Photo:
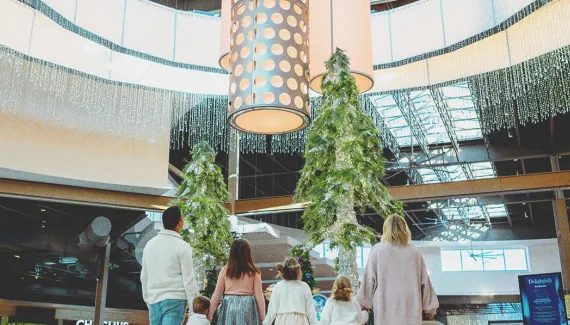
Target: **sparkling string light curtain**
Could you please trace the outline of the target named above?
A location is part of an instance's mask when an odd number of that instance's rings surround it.
[[[436,47],[437,51],[396,62],[376,66],[375,77],[375,84],[371,92],[395,91],[401,89],[433,86],[515,66],[564,47],[570,45],[570,11],[570,0],[545,0],[534,2],[502,25],[467,41],[443,49]]]
[[[280,134],[297,131],[306,127],[310,122],[308,83],[308,66],[309,60],[308,27],[309,21],[308,0],[232,0],[230,50],[230,78],[228,120],[231,126],[245,132],[260,134]]]
[[[151,141],[168,145],[171,119],[173,92],[135,85],[112,82],[77,72],[73,70],[41,61],[0,46],[0,113],[27,118],[41,123],[119,138],[127,138],[137,141],[147,142]]]
[[[73,15],[67,15],[68,21],[51,12],[52,16],[43,16],[49,13],[47,6],[40,6],[37,11],[18,1],[0,1],[0,43],[10,50],[2,52],[3,59],[16,52],[19,57],[26,56],[38,66],[26,71],[24,61],[3,61],[5,90],[16,91],[16,95],[6,96],[2,99],[18,105],[2,105],[3,112],[34,115],[70,128],[84,125],[88,130],[141,136],[140,140],[150,139],[149,134],[158,142],[168,138],[170,124],[157,124],[161,119],[172,116],[171,143],[173,147],[192,144],[204,139],[226,151],[227,76],[219,74],[220,69],[211,68],[198,71],[168,65],[171,61],[151,61],[132,55],[111,51],[104,39],[87,39],[87,34],[78,35],[74,32]],[[509,17],[515,17],[497,31],[490,31],[466,46],[436,57],[389,68],[377,65],[376,86],[385,83],[391,87],[381,88],[379,93],[399,93],[411,89],[432,89],[462,81],[467,81],[475,98],[484,131],[513,127],[516,113],[521,123],[534,123],[568,111],[568,61],[570,57],[569,0],[541,1],[517,1],[523,5],[530,4],[522,11],[517,12],[521,7],[508,6],[514,1],[505,0],[502,7],[497,7],[497,23]],[[269,137],[242,133],[241,149],[245,152],[303,152],[305,131]],[[175,57],[193,62],[202,43],[185,44],[180,41],[196,34],[180,34],[185,28],[178,28]],[[80,109],[61,109],[50,92],[57,94],[68,91],[55,86],[69,83],[77,92],[62,102],[73,99]],[[96,26],[94,20],[86,20],[90,11],[99,14],[92,7],[99,3],[79,0],[77,23],[86,28]],[[40,83],[42,91],[36,93],[19,91],[16,85],[25,85],[31,81],[6,82],[15,78],[17,72],[34,80],[45,80]],[[362,105],[374,119],[385,138],[391,135],[373,107],[366,103]],[[194,30],[213,21],[190,21],[194,14],[187,17],[178,13],[177,24],[185,24]],[[74,13],[73,7],[65,7],[74,3],[49,0],[64,13]],[[481,64],[483,59],[494,56],[496,52],[504,66]],[[148,115],[142,112],[150,108],[146,103],[161,102],[159,111],[153,108]],[[105,28],[97,30],[110,40],[118,37]],[[505,40],[508,33],[508,42],[494,43],[494,36]],[[216,66],[219,52],[216,46],[213,62]],[[447,16],[450,1],[442,2]],[[108,69],[111,56],[115,64],[112,72]],[[138,104],[141,98],[154,99]],[[468,46],[480,46],[475,52]],[[72,73],[71,77],[62,77],[64,73]],[[455,59],[448,59],[447,55],[454,55]],[[40,93],[48,94],[41,98]],[[391,143],[384,139],[383,144]]]

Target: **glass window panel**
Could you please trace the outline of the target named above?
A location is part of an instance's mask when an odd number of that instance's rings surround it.
[[[322,257],[326,256],[325,255],[325,244],[322,243],[317,245],[312,249],[316,252]]]
[[[325,257],[328,259],[333,260],[337,258],[338,256],[338,249],[331,250],[327,245],[325,253]]]
[[[478,129],[481,127],[479,121],[477,120],[459,120],[461,121],[457,121],[454,123],[456,128],[463,129]]]
[[[449,109],[448,109],[452,119],[472,119],[478,121],[477,113],[473,110],[469,109],[455,109],[456,106],[448,105]],[[450,100],[447,101],[450,102]]]
[[[481,250],[462,250],[461,252],[463,271],[483,271],[483,263],[481,255]]]
[[[492,164],[489,162],[481,162],[479,163],[474,163],[470,164],[471,167],[476,168],[487,168],[492,169]]]
[[[505,255],[506,269],[510,271],[524,271],[528,270],[526,255],[526,249],[505,249]]]
[[[456,134],[459,140],[469,140],[482,138],[482,134],[480,130],[466,130],[462,131],[456,131]]]
[[[451,86],[442,87],[441,89],[446,97],[454,97],[467,96],[471,96],[471,93],[466,83],[464,81],[463,83],[459,83]]]
[[[448,106],[452,111],[462,111],[472,113],[476,113],[474,107],[474,102],[472,97],[469,93],[468,95],[460,95],[456,96],[452,95],[444,98],[447,100]]]
[[[505,261],[504,254],[503,250],[483,250],[483,265],[485,271],[505,271]]]
[[[357,267],[360,269],[364,268],[364,265],[365,263],[362,258],[363,254],[362,253],[362,247],[358,247],[356,250],[356,259]]]
[[[461,251],[457,250],[450,250],[448,251],[441,251],[442,265],[442,271],[460,271],[462,270],[461,259]]]
[[[363,247],[363,256],[364,266],[366,266],[366,264],[368,261],[370,254],[372,248],[370,247]]]

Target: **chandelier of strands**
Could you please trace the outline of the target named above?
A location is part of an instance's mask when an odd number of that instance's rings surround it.
[[[369,90],[373,84],[373,69],[371,39],[370,6],[367,0],[346,1],[342,0],[319,1],[301,0],[222,0],[222,12],[219,65],[230,73],[228,121],[232,127],[245,132],[260,134],[283,134],[301,130],[309,125],[311,117],[309,103],[309,88],[321,93],[322,79],[326,73],[325,63],[338,47],[346,51],[351,58],[351,71],[356,80],[360,93]],[[311,30],[309,34],[309,21]]]

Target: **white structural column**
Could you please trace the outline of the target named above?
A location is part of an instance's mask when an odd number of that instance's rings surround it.
[[[235,203],[239,196],[239,171],[240,149],[240,140],[238,131],[234,129],[230,129],[230,141],[229,145],[228,166],[228,190],[230,194],[231,215],[235,215],[236,210],[235,207]]]

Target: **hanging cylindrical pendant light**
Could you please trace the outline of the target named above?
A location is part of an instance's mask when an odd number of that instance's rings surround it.
[[[221,7],[221,24],[220,47],[220,53],[219,64],[224,70],[229,72],[229,64],[230,39],[231,13],[231,0],[222,0]]]
[[[232,0],[231,15],[230,60],[230,84],[228,121],[234,128],[247,132],[261,134],[281,134],[301,130],[310,123],[309,96],[308,92],[309,86],[309,54],[308,25],[309,15],[308,0]]]
[[[310,64],[311,78],[310,87],[315,91],[321,93],[322,80],[327,71],[325,63],[338,48],[345,51],[350,60],[350,68],[360,92],[364,92],[371,89],[374,83],[373,78],[373,69],[370,0],[316,0],[310,2],[311,24],[311,33],[310,37],[311,45],[311,60]]]

